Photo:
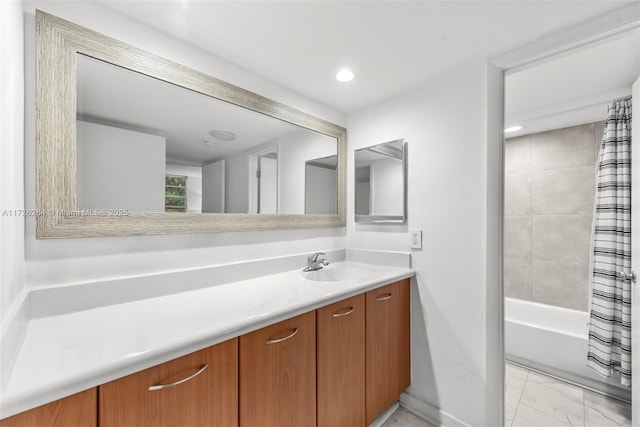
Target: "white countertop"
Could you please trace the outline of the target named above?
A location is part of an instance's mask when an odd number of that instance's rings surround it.
[[[6,385],[2,390],[0,401],[0,417],[6,417],[173,359],[274,323],[415,274],[412,269],[345,262],[339,262],[325,268],[354,267],[366,270],[358,279],[339,282],[318,282],[305,279],[300,270],[290,271],[168,295],[29,320],[23,342]]]

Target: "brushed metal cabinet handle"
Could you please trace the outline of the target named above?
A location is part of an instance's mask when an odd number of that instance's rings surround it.
[[[288,335],[282,338],[272,339],[267,340],[266,343],[267,345],[279,343],[287,340],[291,338],[297,334],[298,330],[298,328],[294,328],[292,332]]]
[[[182,379],[171,383],[165,384],[154,385],[149,387],[148,390],[151,391],[161,390],[173,387],[186,382],[194,378],[199,375],[203,372],[208,368],[208,364],[205,364],[193,374],[188,377]]]
[[[345,309],[340,310],[334,313],[333,316],[334,317],[339,317],[346,316],[350,314],[354,311],[354,307],[352,306]]]
[[[376,300],[379,301],[389,300],[392,296],[392,293],[388,293],[382,296],[377,297]]]

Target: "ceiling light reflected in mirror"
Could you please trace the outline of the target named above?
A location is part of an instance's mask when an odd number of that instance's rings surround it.
[[[211,137],[217,140],[226,141],[231,141],[235,139],[236,138],[236,134],[232,132],[223,130],[212,130],[210,133]]]

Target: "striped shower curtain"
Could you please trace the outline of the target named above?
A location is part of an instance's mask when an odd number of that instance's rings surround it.
[[[622,385],[631,386],[631,280],[627,276],[631,270],[631,96],[613,100],[610,105],[596,170],[596,192],[592,239],[591,297],[587,365],[603,376],[608,377],[615,372],[620,372]]]

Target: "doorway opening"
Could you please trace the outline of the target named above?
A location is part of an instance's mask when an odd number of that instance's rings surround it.
[[[591,237],[596,191],[595,171],[603,135],[608,105],[611,101],[631,94],[633,85],[640,75],[640,29],[635,28],[505,73],[504,213],[503,236],[504,333],[506,368],[505,393],[505,426],[515,426],[528,424],[559,425],[568,420],[573,424],[599,425],[613,420],[620,425],[631,425],[631,389],[621,385],[618,377],[603,378],[586,366],[590,297],[590,271]]]
[[[250,156],[251,169],[250,167],[251,197],[251,208],[250,213],[261,214],[276,214],[279,212],[278,203],[279,174],[278,161],[278,147],[274,146],[254,153]]]

